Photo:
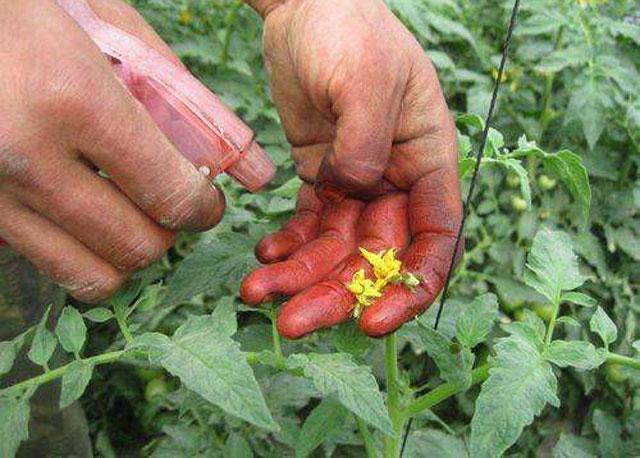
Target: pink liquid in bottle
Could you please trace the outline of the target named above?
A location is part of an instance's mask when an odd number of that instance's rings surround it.
[[[268,183],[275,175],[275,167],[267,154],[256,142],[252,130],[245,124],[206,87],[201,83],[183,66],[170,60],[137,38],[100,19],[84,0],[55,0],[58,4],[83,28],[105,55],[109,56],[115,73],[135,98],[144,105],[158,126],[182,154],[199,169],[212,177],[225,171],[250,191],[255,192]]]

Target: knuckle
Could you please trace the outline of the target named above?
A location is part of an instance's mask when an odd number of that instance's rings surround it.
[[[146,235],[134,238],[127,237],[125,241],[120,245],[120,248],[114,256],[114,262],[117,268],[124,270],[136,270],[141,269],[160,259],[169,247],[172,238],[168,237],[162,237],[155,234],[151,235],[145,234]]]
[[[98,63],[88,59],[75,58],[69,58],[51,66],[46,80],[36,82],[37,94],[33,102],[35,115],[40,119],[54,125],[61,133],[68,129],[71,122],[71,128],[77,130],[74,134],[79,135],[85,129],[96,124],[96,119],[102,112],[106,111],[104,107],[109,105],[114,98],[106,89],[107,80],[103,69]],[[74,141],[68,137],[67,141]]]
[[[30,162],[26,156],[19,153],[18,145],[7,136],[0,131],[0,177],[22,182],[25,181],[29,181],[29,178],[32,174]]]

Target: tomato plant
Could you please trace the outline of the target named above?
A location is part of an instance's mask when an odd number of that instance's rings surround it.
[[[638,304],[640,247],[640,98],[640,11],[633,1],[529,0],[523,4],[494,127],[490,129],[479,185],[467,224],[466,250],[452,280],[452,291],[437,331],[433,329],[437,305],[384,339],[368,339],[352,322],[293,341],[283,340],[274,327],[278,301],[265,308],[248,308],[237,299],[240,281],[256,264],[252,249],[260,238],[290,217],[299,185],[269,92],[260,55],[260,21],[238,0],[179,1],[135,0],[135,4],[194,72],[250,123],[280,169],[268,191],[253,195],[223,177],[220,183],[228,197],[228,212],[219,227],[200,235],[183,235],[163,261],[135,275],[128,287],[98,308],[70,301],[57,318],[47,311],[39,323],[0,347],[0,456],[12,456],[28,435],[31,396],[55,380],[60,383],[59,405],[62,410],[79,400],[85,409],[96,454],[110,456],[133,449],[145,455],[304,456],[321,451],[328,456],[398,456],[405,424],[414,418],[404,456],[532,456],[539,453],[557,456],[630,456],[640,453]],[[467,187],[511,2],[447,0],[388,0],[388,4],[415,34],[437,67],[459,128],[460,174]],[[11,369],[25,359],[41,373],[16,381]]]

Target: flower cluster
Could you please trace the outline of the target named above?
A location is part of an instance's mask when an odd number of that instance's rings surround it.
[[[346,286],[349,291],[355,296],[356,300],[353,309],[353,317],[358,318],[364,308],[370,305],[377,298],[381,297],[385,287],[391,283],[395,284],[402,283],[409,288],[413,289],[420,283],[420,279],[414,274],[407,272],[401,273],[402,262],[396,258],[397,250],[393,248],[376,253],[370,252],[364,248],[360,248],[360,253],[368,262],[372,266],[375,280],[366,277],[364,269],[360,269],[354,273],[351,281]]]

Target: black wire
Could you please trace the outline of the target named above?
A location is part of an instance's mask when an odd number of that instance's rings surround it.
[[[459,248],[469,210],[470,203],[473,195],[478,177],[490,126],[495,109],[497,98],[508,56],[508,51],[514,29],[515,29],[516,21],[520,0],[515,0],[511,13],[510,21],[506,37],[503,44],[500,65],[494,85],[489,109],[486,117],[485,124],[470,184],[464,206],[463,215],[456,239],[444,287],[442,292],[434,325],[434,330],[438,327],[448,293],[451,277],[455,267],[456,254]],[[403,437],[400,453],[400,457],[402,457],[413,422],[413,418],[409,418]]]

